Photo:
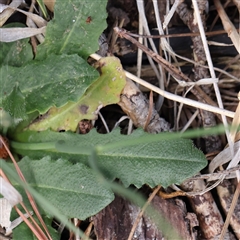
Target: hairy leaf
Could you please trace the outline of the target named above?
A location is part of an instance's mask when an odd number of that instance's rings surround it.
[[[90,216],[94,215],[106,206],[113,200],[114,196],[112,192],[101,185],[95,173],[85,165],[80,163],[73,164],[63,159],[58,159],[55,161],[51,160],[50,157],[45,157],[40,160],[34,160],[26,157],[19,162],[19,166],[25,177],[29,185],[33,187],[44,197],[49,201],[66,216],[73,218],[75,217],[83,220]],[[15,187],[19,188],[19,184],[15,182],[12,182]]]
[[[98,134],[94,129],[88,135],[78,135],[70,132],[60,133],[48,131],[36,133],[34,132],[25,132],[17,136],[19,142],[26,141],[24,142],[35,143],[40,142],[44,143],[46,139],[50,142],[45,144],[45,146],[38,146],[38,151],[36,148],[37,145],[31,144],[25,146],[26,151],[23,148],[24,144],[12,144],[13,150],[21,154],[39,158],[45,153],[56,159],[62,156],[66,159],[87,164],[91,151],[95,146],[103,150],[98,153],[97,159],[93,159],[110,179],[119,178],[126,187],[132,184],[138,187],[147,184],[152,187],[160,184],[166,187],[174,183],[178,184],[182,182],[187,178],[195,174],[206,166],[207,162],[203,153],[194,147],[191,140],[178,138],[169,140],[163,140],[169,136],[176,136],[171,133],[165,133],[154,135],[154,141],[152,141],[153,135],[144,132],[140,130],[135,131],[132,135],[128,136],[123,135],[119,135],[119,131],[113,131],[112,133],[105,135]],[[112,146],[114,142],[116,147],[108,148],[108,144]]]
[[[66,131],[70,130],[75,132],[79,122],[83,119],[87,119],[91,120],[97,118],[98,111],[104,106],[115,103],[119,102],[121,92],[126,82],[125,75],[120,62],[118,58],[112,57],[107,57],[102,59],[96,64],[100,67],[101,76],[88,88],[86,92],[81,98],[78,102],[70,102],[65,105],[61,108],[53,107],[43,116],[29,126],[29,129],[39,131],[45,130],[49,128],[56,131],[64,130]]]
[[[12,66],[16,67],[20,67],[21,66],[25,63],[32,60],[33,56],[31,46],[29,43],[29,39],[25,39],[23,40],[19,40],[15,42],[10,43],[6,43],[0,42],[0,50],[1,48],[0,55],[0,60],[1,66],[4,65]]]
[[[4,80],[1,85],[0,100],[7,98],[11,92],[16,82],[18,82],[21,91],[26,99],[26,110],[28,114],[37,110],[41,113],[45,113],[51,106],[62,106],[69,101],[77,101],[82,95],[93,81],[98,77],[97,71],[86,63],[84,60],[77,55],[66,55],[52,55],[43,61],[33,61],[20,68],[8,66],[3,66],[0,70],[0,75]],[[0,102],[0,108],[1,106],[1,101]]]
[[[26,223],[22,222],[20,225],[13,229],[13,240],[23,239],[32,240],[36,240],[36,237],[31,230],[27,225]],[[43,216],[43,219],[47,227],[50,234],[52,240],[57,240],[61,239],[60,235],[56,230],[52,228],[52,219],[50,219],[45,216]],[[15,214],[15,218],[19,217],[19,215]],[[35,219],[37,222],[36,218],[35,216]]]
[[[4,99],[3,104],[2,102],[4,110],[9,113],[9,114],[12,118],[14,123],[16,124],[22,121],[23,120],[27,119],[27,116],[25,104],[25,99],[18,86],[18,84],[16,84],[9,96],[8,98]]]
[[[81,57],[87,58],[91,54],[98,50],[98,39],[102,32],[107,27],[106,22],[107,14],[105,9],[106,9],[107,0],[100,0],[96,1],[90,0],[73,0],[71,1],[56,1],[54,8],[54,16],[53,20],[49,22],[47,26],[46,37],[44,43],[38,47],[38,53],[37,58],[44,58],[48,55],[53,53],[56,54],[61,54],[65,53],[69,54],[78,53]]]

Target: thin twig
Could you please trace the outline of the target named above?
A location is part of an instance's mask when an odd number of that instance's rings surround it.
[[[145,35],[130,33],[128,34],[134,37],[149,38],[171,38],[186,37],[190,37],[199,36],[200,34],[200,32],[196,32],[192,33],[191,32],[187,33],[179,33],[171,34],[155,35]],[[227,34],[228,33],[224,30],[219,30],[215,31],[205,32],[205,35],[208,36],[214,36],[223,34]],[[238,33],[240,30],[240,29],[237,29]]]
[[[224,175],[225,177],[237,171],[238,170],[240,170],[240,165],[238,165],[238,166],[230,168],[230,169],[223,170],[215,173],[206,174],[198,175],[192,177],[185,180],[187,183],[187,181],[191,181],[201,179],[207,179],[211,178],[211,180],[215,180],[219,179]],[[235,175],[234,178],[236,177]]]
[[[160,189],[161,187],[161,185],[159,185],[152,193],[145,204],[142,209],[138,215],[136,219],[129,235],[128,240],[132,240],[134,233],[138,225],[138,224],[144,213],[144,212],[152,200]]]
[[[148,24],[147,19],[145,14],[144,3],[142,0],[136,0],[138,10],[143,26],[144,30],[146,34],[150,35],[149,25]],[[158,63],[159,72],[157,69],[151,58],[150,59],[148,55],[148,59],[155,73],[158,80],[159,86],[162,89],[164,89],[164,78],[159,75],[163,72],[162,65]],[[152,49],[154,53],[158,54],[158,52],[156,47],[153,41],[153,39],[149,38],[151,39],[148,39]],[[163,102],[163,98],[164,97],[160,96],[159,97],[156,104],[156,105],[159,111],[161,107]],[[147,42],[145,38],[145,45],[147,48]]]

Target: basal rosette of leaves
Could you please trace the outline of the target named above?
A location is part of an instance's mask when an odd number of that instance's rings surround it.
[[[38,46],[36,57],[34,61],[30,44],[25,39],[11,43],[0,43],[1,50],[0,55],[1,64],[0,73],[1,79],[0,106],[10,114],[15,119],[19,121],[27,118],[29,113],[36,112],[43,114],[52,107],[61,107],[70,101],[77,102],[86,90],[99,76],[98,72],[85,61],[87,57],[99,49],[98,43],[98,39],[100,35],[106,27],[106,6],[107,0],[95,1],[86,0],[82,1],[74,0],[72,1],[56,1],[54,11],[54,17],[48,24],[44,42]],[[14,106],[8,103],[15,101],[12,92],[15,86],[22,97],[21,103],[15,102]],[[91,15],[91,22],[89,23],[85,20]],[[21,111],[16,110],[21,109]]]
[[[138,129],[129,136],[124,136],[117,130],[103,136],[93,129],[89,134],[81,135],[74,133],[79,122],[83,119],[95,119],[100,108],[104,106],[118,102],[122,90],[125,84],[125,76],[120,61],[113,57],[102,58],[97,65],[101,70],[101,74],[86,62],[86,58],[98,49],[98,39],[106,26],[106,1],[79,0],[65,1],[56,0],[53,20],[48,23],[45,42],[38,46],[36,60],[29,59],[30,49],[25,40],[18,41],[9,45],[1,43],[3,51],[0,59],[3,59],[0,70],[1,78],[0,105],[1,113],[10,124],[0,125],[0,131],[6,127],[10,127],[8,134],[12,151],[20,156],[24,157],[19,164],[29,184],[45,197],[67,216],[84,219],[97,213],[113,200],[113,192],[99,182],[96,172],[90,167],[89,158],[94,150],[97,154],[94,160],[108,181],[119,179],[126,188],[132,184],[139,188],[146,183],[152,187],[160,184],[166,187],[174,183],[180,183],[205,167],[207,163],[202,152],[195,148],[189,139],[169,139],[165,133],[155,137]],[[17,51],[18,57],[15,62],[11,57]],[[20,189],[17,181],[12,184]],[[57,132],[63,129],[67,132]]]

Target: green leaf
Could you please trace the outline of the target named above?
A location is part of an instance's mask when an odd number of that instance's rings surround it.
[[[107,27],[106,22],[107,15],[106,10],[107,0],[96,1],[90,0],[80,0],[65,1],[57,0],[55,4],[54,11],[54,16],[53,20],[49,22],[47,26],[46,37],[44,43],[38,46],[38,51],[37,58],[44,58],[48,55],[53,53],[56,54],[62,54],[64,53],[69,54],[78,53],[81,57],[87,58],[91,54],[98,50],[98,39],[102,32]],[[91,18],[91,21],[86,21]]]
[[[58,159],[55,161],[51,160],[50,157],[45,157],[40,160],[35,160],[25,157],[19,162],[19,166],[29,185],[33,187],[44,197],[63,213],[62,214],[71,218],[75,217],[83,220],[90,216],[94,215],[110,203],[115,198],[112,192],[102,186],[99,182],[99,180],[94,172],[86,166],[80,163],[73,164],[63,159]],[[12,182],[13,186],[18,188],[19,184],[15,182]]]
[[[8,112],[3,109],[0,109],[0,130],[1,134],[6,133],[9,127],[14,124],[14,120],[13,119]]]
[[[1,48],[0,55],[0,61],[1,65],[6,65],[10,66],[19,67],[23,65],[25,63],[32,60],[33,56],[31,47],[29,43],[29,39],[22,39],[24,40],[19,40],[15,42],[8,43],[0,42],[0,50]]]
[[[43,0],[37,0],[37,2],[45,18],[47,18],[48,12],[47,14],[47,10],[44,4]]]
[[[120,98],[120,94],[122,90],[126,83],[125,74],[123,70],[120,62],[118,58],[112,57],[107,57],[101,59],[97,64],[100,68],[101,75],[87,90],[80,100],[76,103],[70,102],[60,108],[53,107],[48,111],[46,115],[42,116],[38,121],[33,122],[29,127],[30,130],[42,131],[50,128],[53,130],[58,131],[62,130],[69,131],[67,130],[76,131],[79,122],[83,119],[90,119],[88,120],[96,119],[99,109],[106,105],[113,104],[119,102]]]
[[[37,239],[31,230],[24,221],[20,225],[13,229],[13,240],[25,239],[30,240],[37,240]],[[60,235],[61,234],[58,234],[56,230],[52,228],[51,223],[52,225],[52,219],[50,219],[45,216],[43,216],[44,223],[45,223],[47,227],[50,234],[52,240],[58,240],[61,238]],[[18,217],[20,216],[16,214],[16,217]],[[35,221],[37,221],[35,217]]]
[[[13,89],[8,98],[4,99],[3,103],[3,107],[5,111],[9,113],[15,123],[16,124],[17,124],[23,120],[27,119],[26,106],[25,108],[26,102],[25,104],[25,99],[19,88],[18,84],[15,84],[14,88]]]
[[[5,65],[19,67],[23,65],[25,63],[32,60],[33,59],[33,55],[31,46],[29,42],[29,39],[22,39],[24,40],[19,40],[14,42],[4,43],[5,42],[0,42],[0,66]],[[16,23],[12,24],[12,23],[4,26],[4,28],[17,27],[25,27],[25,25],[24,24]]]
[[[9,96],[15,83],[18,82],[21,91],[26,99],[26,110],[28,114],[37,110],[41,113],[45,113],[50,107],[54,106],[61,107],[69,101],[77,101],[82,95],[93,81],[98,77],[98,72],[77,55],[66,55],[51,55],[44,61],[33,61],[20,68],[7,66],[3,66],[0,70],[1,77],[5,80],[1,83],[0,100],[0,108],[2,100]]]
[[[119,131],[113,131],[112,133],[105,135],[98,134],[94,129],[88,135],[78,135],[70,132],[60,133],[48,131],[42,132],[25,132],[17,136],[18,141],[23,141],[36,144],[25,144],[25,150],[23,149],[24,143],[12,144],[12,149],[18,153],[35,157],[39,157],[47,154],[56,159],[60,157],[77,162],[88,164],[88,159],[92,149],[96,146],[101,150],[95,160],[104,171],[110,179],[119,178],[127,188],[131,183],[138,187],[147,184],[152,187],[159,185],[166,187],[174,183],[178,184],[182,183],[185,179],[194,175],[206,166],[207,162],[203,153],[194,147],[191,140],[178,138],[173,139],[176,135],[172,133],[163,133],[156,135],[152,135],[138,130],[129,136],[119,135]],[[36,150],[37,142],[45,143],[46,145],[52,146],[47,151],[43,148]],[[110,148],[107,147],[114,143],[116,147]],[[172,140],[164,140],[171,136]],[[46,139],[50,142],[46,144]],[[150,139],[154,137],[154,141]]]
[[[21,224],[14,229],[13,230],[13,240],[22,239],[35,240],[37,239],[34,235],[30,228],[28,227],[26,223],[22,222]]]

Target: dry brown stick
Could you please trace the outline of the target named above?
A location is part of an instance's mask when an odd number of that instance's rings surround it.
[[[156,35],[142,35],[130,33],[128,33],[129,35],[134,37],[149,38],[170,38],[185,37],[189,37],[200,36],[200,32],[190,32],[188,33],[178,33],[172,34]],[[228,33],[224,30],[219,30],[215,31],[205,32],[206,36],[212,36],[224,34],[226,34]],[[238,33],[240,30],[240,29],[237,29]]]
[[[233,212],[236,206],[238,199],[240,191],[240,182],[238,182],[237,187],[234,194],[230,208],[228,212],[227,217],[225,221],[224,225],[222,229],[221,234],[219,239],[222,240],[224,240],[224,238],[228,228],[230,220],[233,214]]]
[[[142,50],[153,59],[158,63],[162,65],[171,75],[178,79],[181,79],[187,82],[192,82],[190,78],[189,78],[184,74],[177,68],[173,65],[167,61],[159,55],[153,52],[153,51],[141,44],[135,39],[128,35],[127,31],[126,30],[115,27],[114,29],[118,34],[121,37],[125,38],[130,41]],[[195,87],[191,89],[191,91],[198,99],[199,100],[204,103],[208,103],[209,105],[216,106],[215,102],[204,93],[199,86],[195,86]]]
[[[201,235],[201,239],[213,239],[221,233],[222,227],[224,224],[221,214],[217,206],[211,193],[212,192],[207,192],[199,196],[198,194],[190,197],[188,197],[188,199],[193,211],[197,216],[202,236]],[[195,192],[203,189],[207,186],[203,180],[193,180],[193,181],[186,183],[181,184],[181,187],[184,191],[189,192]]]
[[[149,104],[148,100],[145,97],[136,85],[135,83],[128,79],[127,78],[126,84],[120,96],[120,100],[118,104],[122,109],[130,118],[135,126],[138,127],[144,128],[146,132],[153,133],[158,133],[164,131],[169,131],[170,129],[170,125],[162,118],[160,118],[158,113],[155,108]],[[146,126],[146,120],[150,115],[150,120],[148,124]],[[149,107],[153,107],[150,113]]]
[[[149,124],[152,116],[153,104],[153,93],[154,92],[150,91],[149,100],[149,110],[147,118],[144,126],[144,130],[146,131],[147,127]]]
[[[135,39],[130,36],[127,32],[126,30],[116,27],[114,29],[118,34],[121,38],[125,38],[130,41],[143,51],[158,63],[162,66],[172,75],[178,79],[182,79],[188,82],[191,82],[191,79],[190,79],[177,68],[162,57],[151,50],[145,46],[141,44]]]

